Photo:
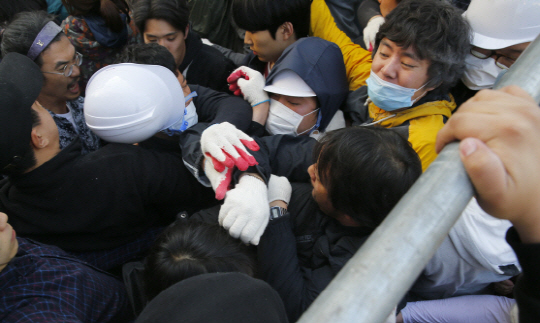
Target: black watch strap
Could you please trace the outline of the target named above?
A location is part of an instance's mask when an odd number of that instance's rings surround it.
[[[270,221],[274,220],[278,218],[282,217],[287,213],[287,209],[278,206],[274,206],[270,208]]]

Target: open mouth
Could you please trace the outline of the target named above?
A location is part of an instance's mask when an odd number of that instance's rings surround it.
[[[78,80],[75,81],[71,84],[68,86],[68,90],[73,93],[79,93],[79,87]]]

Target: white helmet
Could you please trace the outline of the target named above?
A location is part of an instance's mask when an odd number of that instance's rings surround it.
[[[473,36],[472,45],[486,49],[499,49],[534,40],[540,33],[540,1],[536,0],[472,0],[467,10],[462,16],[468,21],[471,26]]]
[[[97,135],[105,141],[111,142],[132,144],[146,140],[158,132],[182,121],[184,114],[185,107],[183,91],[177,77],[168,69],[162,66],[125,63],[110,65],[99,70],[92,76],[87,85],[84,106],[84,113],[88,127]]]

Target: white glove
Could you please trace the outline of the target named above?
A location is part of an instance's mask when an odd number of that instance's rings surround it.
[[[268,202],[270,203],[277,200],[280,200],[284,202],[288,205],[291,197],[292,192],[292,188],[288,178],[274,175],[271,175],[269,180],[268,187]]]
[[[250,103],[253,106],[269,101],[268,95],[263,89],[265,85],[265,78],[261,73],[245,66],[241,66],[231,73],[227,80],[230,85],[229,88],[235,95],[243,95],[244,99]]]
[[[204,163],[204,171],[211,184],[211,185],[215,192],[215,197],[218,201],[224,198],[231,182],[232,178],[232,168],[225,167],[223,171],[221,172],[216,171],[212,162],[210,158],[205,158]]]
[[[369,21],[363,31],[363,38],[366,48],[370,51],[374,50],[376,35],[379,30],[381,25],[385,22],[385,18],[381,16],[376,16],[369,20]]]
[[[225,201],[220,210],[219,217],[219,222],[224,228],[228,230],[230,235],[235,238],[239,238],[245,243],[257,245],[269,221],[270,212],[267,194],[268,194],[266,184],[261,180],[252,176],[244,175],[240,179],[236,187],[226,193]]]
[[[254,151],[260,150],[258,144],[250,137],[226,121],[224,123],[212,125],[203,132],[201,136],[201,149],[204,155],[211,159],[214,165],[215,170],[222,173],[227,167],[232,169],[235,165],[242,171],[246,170],[249,166],[253,166],[258,164],[254,157],[246,151],[246,147]]]

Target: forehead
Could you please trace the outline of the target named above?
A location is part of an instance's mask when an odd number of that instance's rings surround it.
[[[65,35],[61,35],[59,40],[50,44],[40,55],[44,66],[47,65],[55,65],[61,62],[70,62],[75,54],[75,49],[69,40]]]
[[[148,19],[145,23],[145,28],[144,32],[145,34],[149,34],[155,36],[161,36],[178,32],[182,32],[181,31],[175,28],[170,24],[166,21],[162,19]]]
[[[392,41],[387,38],[383,38],[380,44],[380,48],[390,50],[396,53],[401,56],[404,56],[409,57],[418,61],[422,61],[412,46],[410,46],[406,48],[400,46],[396,43]],[[428,60],[423,59],[426,61]]]

